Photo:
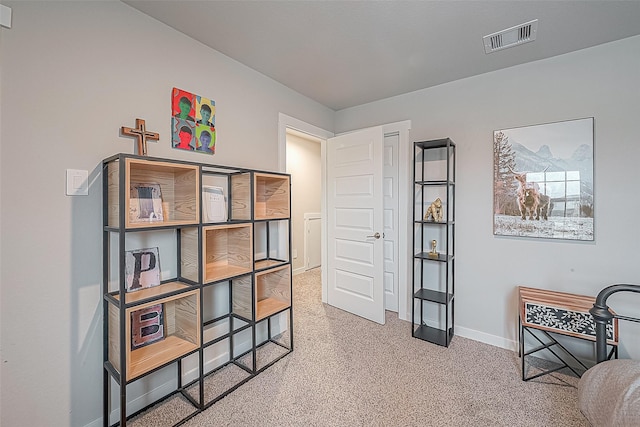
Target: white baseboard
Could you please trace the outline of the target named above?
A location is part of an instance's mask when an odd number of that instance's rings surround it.
[[[490,345],[509,350],[514,351],[518,351],[518,342],[501,337],[489,334],[475,330],[467,328],[456,326],[455,329],[455,334],[462,337],[485,343]]]
[[[166,382],[144,394],[143,394],[128,402],[127,405],[128,412],[133,413],[145,407],[151,403],[174,391],[176,388],[176,380]],[[119,409],[119,405],[110,411],[110,420],[109,425],[110,425],[118,421],[120,416]],[[97,422],[95,421],[90,424],[93,425]],[[102,418],[97,421],[102,422]]]
[[[489,334],[479,331],[458,326],[454,326],[455,335],[470,339],[501,348],[513,351],[518,351],[518,342],[501,337]],[[427,320],[426,322],[428,326],[435,327],[440,327],[435,321]],[[409,322],[411,320],[404,319],[400,319]]]
[[[176,378],[172,379],[145,393],[131,400],[127,404],[127,409],[129,413],[135,412],[149,405],[150,403],[160,399],[176,390]],[[206,362],[204,368],[205,372],[209,372],[226,363],[229,359],[229,353],[225,352]],[[197,367],[188,371],[183,374],[183,383],[187,383],[197,378]],[[110,418],[110,424],[116,423],[119,419],[119,405],[111,409]],[[99,427],[103,425],[103,421],[101,416],[84,427]]]
[[[306,270],[307,269],[303,266],[304,267],[297,268],[292,271],[293,276],[301,274],[305,272]]]
[[[204,370],[205,374],[221,366],[229,361],[229,352],[224,353],[219,355],[212,359],[205,362],[204,366]],[[188,371],[183,373],[183,383],[187,383],[194,380],[198,378],[198,368],[196,367]]]
[[[84,426],[87,427],[101,427],[103,426],[102,419],[103,418],[99,418],[90,423]]]
[[[158,400],[172,392],[176,389],[176,380],[173,379],[164,383],[152,390],[135,398],[127,403],[128,412],[132,413],[143,408],[152,402]],[[229,361],[229,355],[227,351],[206,362],[204,368],[205,372],[211,371]],[[198,368],[197,367],[188,371],[183,374],[183,383],[187,383],[197,378],[197,374]],[[116,423],[119,419],[119,406],[112,408],[110,415],[110,424]],[[94,421],[87,426],[96,427],[102,425],[102,418]]]

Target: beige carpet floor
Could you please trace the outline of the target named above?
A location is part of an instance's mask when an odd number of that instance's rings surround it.
[[[184,424],[188,427],[235,426],[579,426],[589,425],[577,408],[576,399],[577,378],[558,372],[527,382],[520,380],[520,360],[517,353],[456,336],[449,348],[440,347],[411,337],[411,324],[398,319],[397,314],[388,312],[385,325],[379,325],[321,303],[320,270],[313,270],[294,277],[294,351],[275,364]],[[183,397],[177,396],[132,420],[131,426],[158,426],[171,425],[193,410]],[[245,372],[233,365],[205,381],[205,393],[209,401],[224,386],[241,381]],[[276,345],[265,346],[258,359],[259,365],[278,352]]]

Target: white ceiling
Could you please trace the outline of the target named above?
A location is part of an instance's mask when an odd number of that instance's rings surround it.
[[[122,0],[127,4],[334,110],[338,110],[480,74],[581,49],[640,34],[640,0],[490,1],[201,1],[180,0],[166,1]],[[537,41],[489,54],[484,53],[482,36],[533,20],[539,19]],[[628,52],[637,56],[640,52]]]

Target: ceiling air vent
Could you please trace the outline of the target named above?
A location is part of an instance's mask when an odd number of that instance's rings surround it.
[[[538,19],[506,29],[483,37],[485,53],[490,53],[536,40]]]

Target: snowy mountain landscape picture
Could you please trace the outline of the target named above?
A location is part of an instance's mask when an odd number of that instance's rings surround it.
[[[494,235],[594,241],[594,197],[593,192],[594,122],[593,118],[580,119],[494,131]]]

